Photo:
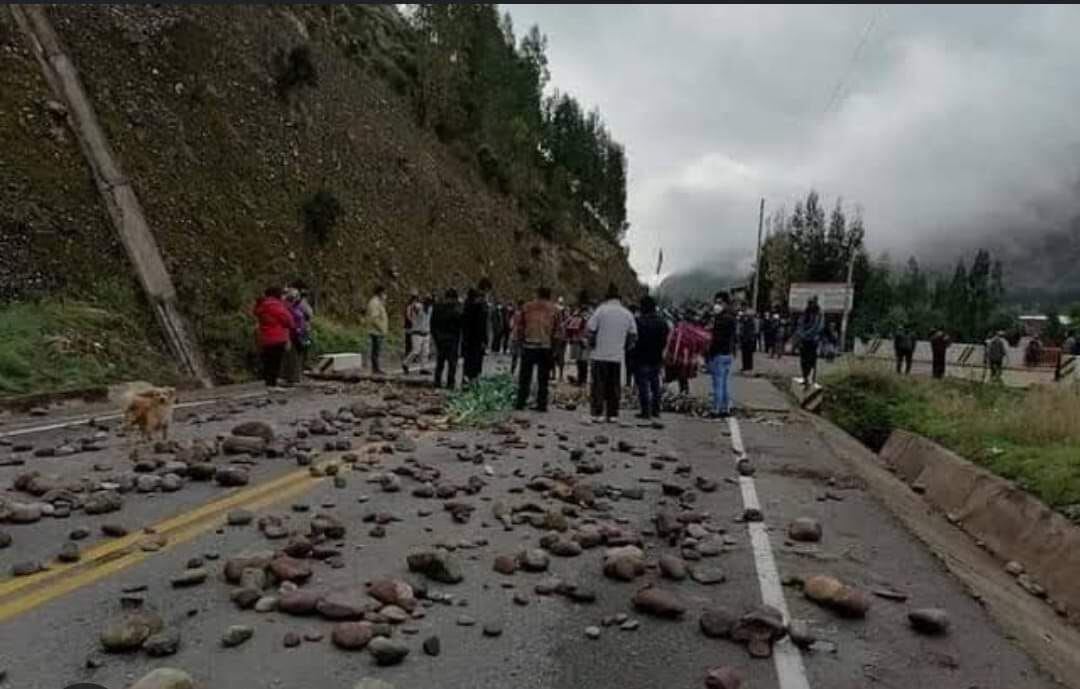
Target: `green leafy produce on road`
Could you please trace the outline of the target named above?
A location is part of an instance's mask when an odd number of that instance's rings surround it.
[[[482,377],[474,383],[466,386],[451,394],[446,405],[451,422],[459,425],[474,426],[494,422],[505,416],[512,408],[517,387],[512,377],[504,374],[487,377]]]
[[[1080,519],[1080,391],[1070,386],[1041,386],[1024,390],[952,380],[938,381],[924,378],[895,376],[886,366],[861,364],[825,378],[824,414],[876,452],[884,445],[893,429],[906,429],[929,438],[997,474],[1013,481],[1068,516]]]

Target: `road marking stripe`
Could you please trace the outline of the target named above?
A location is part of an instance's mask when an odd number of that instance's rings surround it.
[[[760,522],[748,522],[748,527],[762,601],[780,611],[787,622],[791,619],[785,600],[768,533],[764,524]],[[786,636],[774,645],[773,656],[780,689],[811,689],[799,649]],[[748,476],[741,476],[739,482],[744,508],[761,509],[754,479]],[[728,419],[731,443],[737,461],[747,457],[738,421],[731,415]]]
[[[14,437],[63,429],[88,424],[91,420],[106,421],[121,419],[123,415],[119,413],[111,413],[106,415],[87,416],[49,424],[0,432],[0,438]],[[229,397],[228,396],[210,399],[175,404],[175,409],[185,409],[216,404],[226,401],[247,399],[266,396],[266,392],[251,392]]]
[[[84,553],[81,562],[69,564],[53,564],[49,570],[31,576],[8,579],[0,584],[0,623],[64,594],[92,583],[137,563],[155,553],[140,550],[139,543],[150,535],[140,531],[90,549]],[[156,533],[168,537],[167,543],[157,553],[185,542],[220,525],[220,519],[225,512],[238,507],[256,510],[307,491],[324,479],[311,476],[309,471],[296,471],[249,489],[242,490],[232,495],[160,523],[153,527]]]

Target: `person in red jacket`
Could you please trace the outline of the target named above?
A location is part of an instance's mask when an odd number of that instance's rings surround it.
[[[294,325],[293,317],[283,300],[283,290],[279,287],[270,287],[265,290],[263,296],[257,300],[253,312],[257,322],[257,329],[264,380],[269,390],[281,390],[277,384],[284,356],[290,340],[290,335]]]

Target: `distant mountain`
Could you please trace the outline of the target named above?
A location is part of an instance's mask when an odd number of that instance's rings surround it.
[[[730,290],[736,286],[740,287],[746,285],[746,279],[736,277],[733,273],[714,271],[702,268],[673,274],[668,276],[661,282],[656,291],[657,295],[666,300],[670,300],[674,304],[680,304],[688,300],[699,301],[709,301],[718,290]]]

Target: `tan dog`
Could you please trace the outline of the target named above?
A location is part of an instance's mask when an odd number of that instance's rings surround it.
[[[172,420],[176,397],[175,387],[151,387],[146,389],[129,391],[124,397],[124,426],[134,427],[140,430],[145,440],[151,440],[154,433],[160,431],[162,440],[167,440]]]

